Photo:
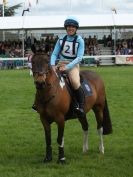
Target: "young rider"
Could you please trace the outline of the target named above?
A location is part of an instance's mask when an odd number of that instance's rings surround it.
[[[79,65],[83,57],[84,53],[84,41],[81,36],[77,34],[77,29],[79,28],[79,24],[78,20],[74,17],[69,17],[64,21],[64,25],[67,34],[63,38],[59,38],[52,53],[50,63],[54,70],[56,71],[57,67],[55,64],[57,59],[58,61],[59,59],[58,69],[62,72],[66,71],[70,80],[72,86],[75,92],[76,98],[79,105],[76,109],[77,112],[81,117],[85,115],[84,110],[84,94],[82,88],[80,84],[80,80],[79,71],[80,70]]]

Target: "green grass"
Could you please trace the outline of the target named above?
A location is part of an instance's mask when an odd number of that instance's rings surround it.
[[[104,136],[105,154],[104,156],[100,155],[98,151],[98,136],[96,130],[96,123],[92,111],[88,115],[88,119],[90,127],[89,134],[89,150],[87,154],[82,154],[82,131],[79,122],[76,120],[71,120],[66,122],[65,133],[65,152],[67,164],[63,166],[56,164],[57,156],[57,142],[56,144],[57,129],[54,123],[52,127],[53,162],[49,164],[43,164],[44,151],[45,147],[44,140],[43,128],[40,122],[38,114],[37,114],[30,109],[33,102],[35,90],[32,78],[29,74],[27,70],[1,70],[0,73],[0,177],[59,177],[57,176],[64,177],[132,177],[133,173],[133,139],[132,141],[133,132],[132,128],[133,122],[133,67],[125,66],[120,67],[108,67],[88,68],[94,70],[102,77],[105,83],[108,102],[113,125],[113,135]]]

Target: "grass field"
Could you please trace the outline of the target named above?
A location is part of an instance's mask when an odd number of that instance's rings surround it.
[[[34,98],[35,91],[33,81],[27,70],[1,70],[0,73],[0,177],[78,177],[133,177],[133,67],[125,66],[119,67],[108,67],[88,68],[94,70],[100,74],[105,83],[107,96],[113,127],[113,134],[104,137],[105,153],[104,157],[98,153],[98,137],[96,129],[96,122],[93,113],[89,111],[88,118],[90,127],[89,134],[89,150],[87,154],[82,154],[82,131],[79,122],[76,120],[71,120],[66,122],[65,133],[65,152],[67,163],[66,165],[60,165],[56,164],[57,156],[57,145],[56,141],[57,131],[55,123],[52,127],[53,162],[47,165],[42,163],[44,155],[44,150],[45,148],[43,130],[38,114],[32,111],[31,108]]]

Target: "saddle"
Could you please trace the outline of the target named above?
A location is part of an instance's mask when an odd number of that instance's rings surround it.
[[[84,92],[84,95],[85,97],[93,95],[92,94],[92,89],[89,83],[82,75],[81,73],[80,75],[80,83],[82,88]],[[60,81],[61,80],[62,76],[64,80],[67,88],[71,96],[74,96],[74,90],[72,86],[68,76],[67,73],[61,73],[59,77],[60,77]]]
[[[70,95],[72,99],[71,103],[70,108],[66,116],[66,121],[71,115],[71,117],[75,117],[76,116],[75,112],[75,108],[79,107],[78,106],[78,103],[76,97],[75,92],[72,86],[69,78],[67,74],[68,73],[58,73],[59,75],[60,81],[63,82],[65,83],[63,84],[65,84]],[[86,79],[80,74],[80,80],[81,86],[84,92],[84,96],[87,97],[92,95],[92,89],[90,85]]]

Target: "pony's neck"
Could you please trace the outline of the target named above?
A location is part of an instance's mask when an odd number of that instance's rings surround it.
[[[51,91],[52,89],[57,91],[57,88],[60,93],[59,89],[60,90],[61,89],[62,90],[65,85],[65,82],[63,78],[62,80],[62,76],[60,72],[59,71],[55,71],[51,66],[49,76],[47,77],[47,81],[51,83],[50,84],[52,85]]]
[[[50,70],[50,74],[51,76],[50,77],[54,80],[56,80],[59,84],[59,80],[60,80],[58,72],[56,72],[51,66]]]

